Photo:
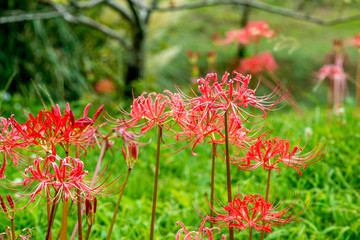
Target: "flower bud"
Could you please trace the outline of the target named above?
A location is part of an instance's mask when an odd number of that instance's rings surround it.
[[[3,199],[2,195],[0,195],[0,205],[2,209],[5,213],[8,213],[7,208]]]
[[[16,209],[15,208],[13,200],[10,194],[7,194],[6,197],[12,210]]]

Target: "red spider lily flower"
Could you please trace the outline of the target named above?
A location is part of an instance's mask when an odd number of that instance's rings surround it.
[[[93,185],[93,178],[87,178],[88,172],[84,168],[84,163],[79,159],[68,157],[63,159],[53,155],[50,155],[44,159],[40,158],[35,159],[32,165],[27,168],[24,173],[25,178],[22,185],[26,187],[19,189],[11,189],[16,192],[21,196],[19,200],[30,197],[29,202],[23,207],[25,207],[38,198],[37,204],[43,195],[48,196],[53,204],[63,198],[67,201],[70,197],[73,201],[77,201],[82,198],[91,199],[99,195],[107,195],[113,191],[119,190],[111,186],[116,182],[114,181],[106,185],[104,184],[109,175],[105,176],[105,180],[100,179],[104,176],[104,172],[100,173]],[[50,196],[50,187],[53,188],[56,193],[54,196]],[[98,184],[102,180],[103,183]]]
[[[168,106],[170,109],[170,116],[172,116],[175,122],[177,122],[183,128],[186,124],[187,119],[188,115],[187,104],[183,98],[182,98],[181,94],[177,93],[173,93],[168,90],[166,90],[163,92],[167,94],[170,96],[168,102],[167,101]]]
[[[257,42],[262,38],[272,38],[275,36],[275,32],[274,31],[270,29],[269,25],[264,21],[250,21],[245,27],[246,34],[252,41]]]
[[[30,118],[27,122],[20,125],[14,118],[11,118],[12,123],[25,139],[34,145],[41,146],[46,151],[51,150],[52,154],[56,154],[56,145],[58,144],[64,146],[69,143],[82,147],[86,144],[92,141],[95,136],[96,129],[93,125],[103,109],[103,105],[99,108],[92,119],[87,116],[90,105],[89,103],[85,108],[82,117],[76,120],[70,107],[68,103],[63,116],[58,105],[52,107],[52,111],[41,110],[35,118],[32,114],[28,114]]]
[[[195,157],[197,155],[194,151],[195,147],[199,144],[203,142],[206,138],[209,138],[209,142],[215,140],[215,135],[219,135],[223,136],[222,132],[223,128],[223,118],[221,115],[217,114],[215,110],[211,110],[210,112],[201,111],[198,107],[189,112],[186,120],[182,121],[179,125],[183,131],[175,132],[177,141],[181,140],[182,141],[190,141],[184,148],[192,146],[192,153]]]
[[[237,44],[239,44],[246,45],[250,43],[250,38],[249,40],[248,35],[244,28],[239,30],[232,30],[226,33],[225,39],[224,39],[220,41],[220,44],[224,45],[229,44],[234,42]]]
[[[306,169],[308,165],[309,165],[318,161],[324,156],[322,153],[325,145],[319,145],[309,152],[304,154],[302,153],[303,149],[297,145],[291,149],[290,144],[288,140],[284,140],[278,137],[267,139],[259,138],[250,148],[245,157],[240,158],[232,163],[238,167],[239,171],[240,170],[252,171],[261,166],[268,171],[273,169],[279,172],[278,164],[283,163],[286,167],[290,167],[296,170],[299,174],[299,176],[302,176],[300,169]]]
[[[19,160],[27,158],[21,151],[17,151],[29,145],[29,143],[23,138],[18,130],[12,124],[10,119],[7,119],[0,117],[0,151],[3,155],[3,162],[0,169],[0,178],[5,178],[4,172],[7,164],[7,157],[13,162],[16,167]]]
[[[354,38],[354,39],[348,41],[348,44],[355,47],[355,48],[360,49],[360,33],[358,34],[356,34]]]
[[[144,92],[137,98],[133,100],[133,104],[131,108],[130,114],[121,108],[119,111],[126,115],[131,116],[131,118],[126,120],[116,120],[115,123],[121,127],[124,127],[124,130],[131,128],[141,127],[141,131],[140,134],[142,135],[152,128],[157,125],[162,124],[167,120],[170,115],[168,111],[165,111],[165,109],[169,100],[168,97],[162,94],[151,93],[145,98],[146,93]],[[144,123],[138,123],[142,120],[144,120]]]
[[[336,79],[341,78],[345,78],[346,80],[346,75],[344,72],[342,67],[336,65],[332,65],[328,64],[326,65],[325,65],[319,70],[318,74],[318,78],[322,81],[326,79],[327,78]]]
[[[296,214],[294,214],[296,209],[295,203],[298,198],[294,197],[289,205],[284,206],[284,204],[272,202],[266,202],[262,196],[258,195],[243,195],[239,193],[234,198],[232,202],[225,206],[221,204],[221,209],[216,209],[212,206],[210,206],[218,216],[212,218],[211,220],[220,227],[228,227],[233,230],[242,231],[248,228],[253,228],[260,232],[268,232],[272,233],[271,227],[276,226],[281,226],[287,223],[291,223],[300,221],[303,219],[296,220],[305,210],[306,206]]]
[[[220,235],[221,231],[220,229],[216,227],[212,228],[204,227],[205,222],[211,218],[209,217],[204,217],[202,222],[198,231],[193,231],[189,232],[186,228],[182,222],[178,221],[176,224],[181,226],[182,228],[178,231],[176,236],[176,240],[180,240],[180,238],[181,233],[184,232],[185,236],[182,238],[181,239],[184,240],[199,240],[204,239],[207,235],[208,239],[209,240],[215,240],[213,232],[214,230],[218,230]],[[223,240],[226,239],[226,236],[224,235],[221,236],[223,237],[219,240]]]
[[[230,116],[228,122],[228,135],[229,143],[235,145],[238,150],[240,149],[242,150],[249,149],[252,143],[257,140],[253,136],[262,129],[255,129],[257,130],[252,129],[248,129],[242,126],[242,124],[238,122],[237,118],[231,115]],[[223,134],[219,134],[215,140],[209,142],[220,144],[224,144],[225,142],[225,137]],[[239,152],[233,154],[239,155]],[[221,121],[224,122],[224,120]]]
[[[265,52],[257,55],[253,55],[251,58],[242,59],[238,68],[240,72],[255,74],[266,72],[274,72],[278,67],[278,65],[275,60],[273,56],[270,52]]]
[[[241,117],[244,119],[248,119],[241,113],[246,113],[247,115],[254,116],[246,112],[245,110],[249,105],[259,109],[263,112],[262,118],[266,116],[267,111],[274,110],[274,107],[281,102],[287,97],[288,93],[284,94],[281,98],[274,100],[270,100],[275,97],[280,88],[277,88],[271,93],[267,95],[259,97],[255,96],[256,89],[249,89],[249,84],[251,79],[251,75],[244,76],[234,70],[234,77],[229,80],[229,72],[224,74],[220,83],[218,83],[217,76],[216,74],[207,74],[205,78],[198,79],[199,91],[203,94],[191,100],[194,108],[201,107],[207,111],[211,109],[224,110],[228,110],[235,116]],[[242,121],[238,118],[239,123]]]

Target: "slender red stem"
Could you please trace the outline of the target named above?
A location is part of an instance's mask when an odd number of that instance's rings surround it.
[[[46,238],[44,239],[49,240],[51,235],[52,235],[51,231],[53,222],[55,215],[55,213],[57,209],[58,203],[54,203],[52,206],[50,214],[48,226],[47,231]],[[55,194],[56,196],[56,193]]]
[[[156,209],[157,195],[158,181],[159,167],[160,149],[160,143],[162,136],[162,126],[160,125],[158,125],[158,136],[157,143],[156,162],[155,175],[154,186],[153,201],[152,210],[151,223],[150,236],[150,240],[153,240],[154,231],[155,217]]]
[[[249,240],[252,240],[252,227],[250,227],[249,232]]]
[[[85,240],[88,240],[91,232],[92,225],[89,225],[87,230],[87,234],[86,235]]]
[[[123,184],[123,186],[119,194],[118,200],[114,211],[112,219],[109,230],[107,236],[106,240],[109,240],[111,236],[114,224],[116,219],[116,215],[117,215],[120,204],[124,190],[128,180],[128,178],[132,169],[130,168],[129,168]]]
[[[226,111],[225,114],[224,118],[225,130],[225,147],[226,163],[227,181],[228,200],[229,205],[232,201],[231,184],[230,162],[229,149],[228,128],[228,111]],[[229,236],[230,240],[234,240],[233,230],[229,228]]]
[[[63,209],[62,216],[61,227],[60,240],[66,240],[67,234],[67,226],[68,204],[68,200],[65,200],[64,198],[63,205]]]

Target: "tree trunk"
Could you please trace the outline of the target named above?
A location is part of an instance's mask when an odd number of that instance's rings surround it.
[[[125,68],[125,75],[124,98],[128,99],[133,97],[133,83],[139,79],[143,79],[145,75],[145,51],[144,47],[145,37],[145,33],[139,29],[135,30],[134,31],[132,45],[131,55],[127,62]],[[134,89],[134,94],[135,98],[138,95]]]

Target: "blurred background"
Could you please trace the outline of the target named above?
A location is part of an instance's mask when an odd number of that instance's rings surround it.
[[[276,34],[273,38],[262,40],[258,51],[271,51],[279,66],[276,71],[276,75],[286,87],[292,86],[292,94],[300,104],[326,103],[327,90],[324,84],[315,92],[311,92],[317,81],[316,73],[323,64],[326,54],[332,51],[332,39],[341,39],[345,41],[354,37],[359,31],[359,0],[325,0],[311,1],[307,0],[285,1],[274,0],[262,1],[224,1],[170,0],[148,1],[127,1],[123,0],[109,1],[98,0],[78,1],[73,0],[33,1],[8,0],[0,2],[0,91],[1,111],[8,115],[12,111],[26,109],[30,106],[40,104],[41,97],[47,103],[70,101],[111,103],[119,102],[148,91],[174,90],[174,84],[188,90],[193,74],[204,77],[209,70],[214,70],[221,75],[226,71],[232,72],[236,68],[239,57],[251,56],[255,51],[252,46],[244,46],[242,50],[237,44],[216,44],[216,39],[224,39],[227,32],[244,27],[250,21],[265,20]],[[350,96],[353,96],[357,57],[357,49],[344,44],[344,49],[349,56],[350,62],[347,67]],[[197,63],[198,71],[192,72],[192,65],[187,52],[200,53]],[[209,69],[209,56],[212,52],[216,52],[215,69]]]

